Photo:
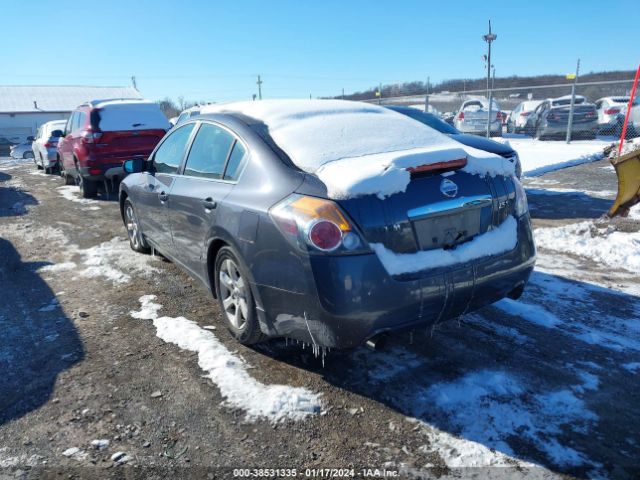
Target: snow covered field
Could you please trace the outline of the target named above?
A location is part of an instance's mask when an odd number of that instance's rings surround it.
[[[519,135],[505,135],[505,137],[498,140],[511,145],[518,153],[521,161],[523,176],[537,176],[550,171],[603,159],[603,149],[613,142],[598,140],[584,140],[572,141],[569,145],[562,141],[541,141]]]

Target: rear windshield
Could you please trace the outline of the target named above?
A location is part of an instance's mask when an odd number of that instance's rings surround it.
[[[628,105],[629,101],[629,97],[626,98],[622,97],[617,97],[611,99],[613,103]],[[634,99],[632,106],[637,106],[638,104],[638,99]]]
[[[166,117],[160,109],[158,104],[152,103],[127,103],[123,102],[119,103],[108,104],[100,106],[91,112],[91,123],[93,127],[103,131],[155,130],[159,129],[168,130],[171,126]]]
[[[488,109],[488,102],[473,101],[475,102],[470,102],[466,103],[463,107],[463,111],[471,113],[479,111]],[[494,111],[499,111],[499,106],[494,102],[492,102],[492,107],[490,108]]]
[[[552,106],[559,106],[570,105],[571,101],[571,100],[570,96],[569,98],[565,98],[557,99],[552,101]],[[574,103],[574,105],[585,103],[586,99],[582,97],[576,97]]]
[[[394,111],[406,115],[421,123],[442,133],[449,134],[455,134],[460,133],[455,128],[432,114],[426,113],[413,108],[409,109],[398,109]]]

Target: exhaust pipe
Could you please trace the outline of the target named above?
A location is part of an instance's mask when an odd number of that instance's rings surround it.
[[[366,341],[365,345],[369,348],[374,351],[381,350],[386,343],[387,335],[383,333],[384,334],[379,334],[372,337]]]

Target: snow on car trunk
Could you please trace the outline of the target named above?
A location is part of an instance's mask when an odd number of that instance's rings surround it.
[[[462,170],[477,175],[512,175],[515,169],[510,162],[498,156],[461,145],[436,131],[399,113],[373,105],[357,102],[330,100],[288,100],[282,101],[244,102],[203,107],[200,113],[240,113],[268,126],[270,136],[300,169],[317,175],[327,187],[329,198],[342,199],[366,195],[376,195],[381,198],[405,191],[411,179],[409,168],[467,158],[467,164]]]
[[[198,353],[198,365],[206,372],[208,377],[217,385],[228,406],[244,410],[248,421],[264,419],[274,423],[286,420],[300,420],[311,414],[318,413],[321,407],[320,396],[304,388],[284,385],[265,385],[257,381],[247,373],[247,366],[240,358],[229,351],[211,331],[201,328],[198,324],[183,317],[174,318],[165,316],[159,316],[158,312],[163,306],[155,302],[156,295],[145,295],[140,297],[141,307],[140,311],[132,311],[130,316],[140,319],[152,320],[157,330],[157,336],[166,342],[175,344],[181,348]]]

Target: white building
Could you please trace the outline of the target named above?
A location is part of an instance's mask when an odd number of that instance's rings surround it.
[[[70,114],[77,106],[88,101],[99,99],[126,98],[143,98],[139,91],[132,87],[63,86],[0,86],[0,137],[4,137],[12,141],[24,140],[27,136],[34,135],[39,126],[48,121],[68,118]]]

